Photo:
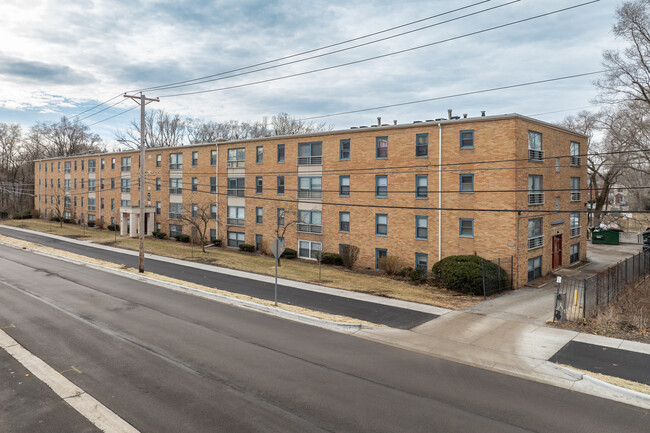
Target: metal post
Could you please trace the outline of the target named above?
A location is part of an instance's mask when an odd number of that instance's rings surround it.
[[[141,117],[140,128],[141,132],[140,137],[140,175],[139,182],[140,192],[139,215],[139,272],[144,273],[144,230],[145,226],[144,215],[145,205],[144,207],[145,191],[144,179],[145,167],[145,97],[143,93],[140,94]]]
[[[482,278],[483,288],[484,300],[486,297],[486,291],[485,272],[485,268],[484,264],[485,260],[483,259],[481,260],[482,272]]]
[[[276,307],[277,305],[277,287],[278,269],[278,256],[276,253],[275,258],[275,292],[274,303]]]
[[[498,267],[497,271],[498,279],[498,285],[499,293],[501,290],[501,286],[500,273],[501,269],[500,262],[500,258],[498,258]]]
[[[587,296],[586,297],[587,287],[587,278],[583,279],[583,321],[586,321],[586,314],[587,300],[586,302]]]

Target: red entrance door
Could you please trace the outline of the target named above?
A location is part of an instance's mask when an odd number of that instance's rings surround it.
[[[562,266],[562,235],[553,236],[552,243],[552,269],[556,269]]]

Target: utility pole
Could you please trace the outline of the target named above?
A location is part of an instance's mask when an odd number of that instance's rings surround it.
[[[145,217],[144,213],[145,207],[145,184],[144,180],[145,166],[145,105],[151,102],[159,102],[159,98],[146,98],[144,94],[140,91],[140,96],[123,94],[125,98],[129,98],[140,104],[141,110],[140,137],[140,176],[139,180],[140,190],[139,221],[138,227],[139,233],[139,272],[144,274],[144,239]]]

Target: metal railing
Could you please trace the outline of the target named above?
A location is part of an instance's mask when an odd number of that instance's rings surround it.
[[[580,166],[581,164],[581,157],[579,156],[570,156],[570,165],[573,166]]]
[[[531,161],[543,161],[543,151],[541,150],[528,149],[529,159]]]
[[[245,189],[228,189],[227,191],[227,195],[230,196],[244,197],[245,195]]]
[[[302,156],[297,158],[297,165],[322,165],[322,156]]]
[[[531,205],[540,205],[544,204],[544,193],[530,193],[529,191],[528,196],[528,204]]]
[[[129,165],[127,166],[121,166],[121,170],[122,172],[129,171],[131,170],[131,166]]]
[[[302,223],[298,223],[297,226],[297,230],[298,232],[311,233],[318,233],[318,234],[322,233],[322,225],[310,224]]]
[[[170,187],[169,190],[169,194],[172,195],[178,195],[182,194],[183,187]]]
[[[129,193],[131,190],[131,188],[129,187],[121,187],[121,192],[124,193]]]
[[[581,197],[581,193],[579,192],[571,192],[570,195],[570,200],[573,201],[571,202],[580,201]]]
[[[580,226],[576,227],[571,227],[570,230],[570,236],[571,238],[575,237],[580,236],[581,228]]]
[[[544,243],[543,240],[544,236],[542,234],[541,236],[533,237],[528,239],[528,248],[529,250],[538,248],[543,247]]]
[[[298,191],[298,198],[308,198],[306,199],[322,198],[322,190],[317,190],[313,189],[305,190],[304,189]]]
[[[229,160],[231,161],[227,161],[227,168],[245,168],[245,161],[233,160]]]
[[[182,217],[182,213],[169,212],[169,219],[178,220],[180,220]]]
[[[493,293],[499,292],[506,290],[512,289],[513,285],[514,256],[499,258],[492,260],[481,259],[483,291],[484,297]]]
[[[182,169],[183,164],[181,163],[170,163],[169,165],[169,169],[172,170],[178,170]]]
[[[236,226],[244,226],[245,224],[245,219],[243,218],[227,218],[227,225]]]

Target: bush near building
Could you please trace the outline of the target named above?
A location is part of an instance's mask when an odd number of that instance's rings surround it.
[[[434,264],[432,268],[432,277],[434,284],[448,289],[467,294],[479,295],[483,295],[483,265],[485,268],[485,274],[487,279],[486,284],[491,287],[497,283],[497,275],[501,274],[501,286],[505,288],[509,288],[509,278],[507,272],[502,269],[498,272],[499,266],[476,255],[461,255],[457,256],[449,256]]]

